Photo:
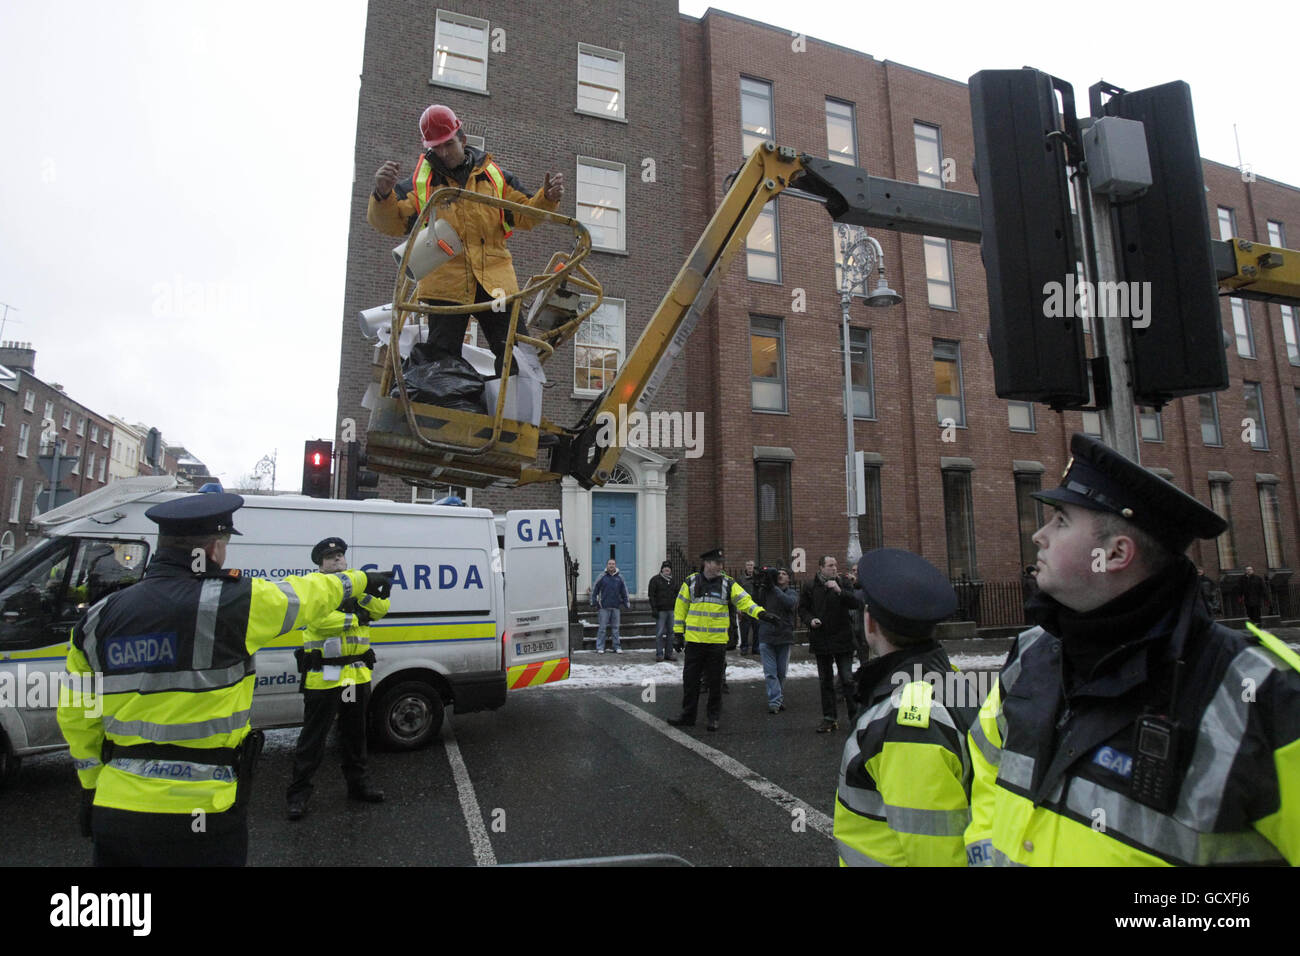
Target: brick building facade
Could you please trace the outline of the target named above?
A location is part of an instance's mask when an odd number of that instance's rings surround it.
[[[506,165],[534,189],[546,169],[562,168],[568,181],[561,211],[574,214],[579,162],[623,166],[623,249],[589,259],[608,296],[626,301],[624,356],[723,195],[725,178],[762,139],[861,165],[875,175],[972,193],[973,140],[967,84],[718,11],[698,19],[677,14],[673,3],[578,4],[565,19],[504,2],[461,2],[448,9],[409,0],[376,0],[370,4],[358,126],[340,366],[339,420],[368,421],[359,401],[371,378],[370,347],[357,332],[355,313],[392,298],[392,242],[364,222],[373,171],[387,158],[397,158],[408,175],[417,154],[416,117],[429,102],[446,102]],[[624,454],[628,483],[602,493],[636,495],[638,517],[662,522],[662,530],[638,526],[636,585],[642,589],[666,543],[679,542],[687,556],[721,543],[735,566],[748,556],[775,562],[802,548],[811,567],[821,552],[844,556],[845,543],[843,360],[834,229],[818,204],[784,196],[751,234],[655,405],[704,415],[704,457]],[[1042,514],[1029,492],[1057,483],[1073,431],[1098,431],[1095,416],[1006,402],[994,395],[984,274],[977,246],[879,230],[888,279],[904,300],[888,310],[867,309],[856,299],[851,312],[856,448],[866,453],[868,508],[859,525],[863,549],[890,545],[920,552],[955,577],[1013,580],[1034,549],[1028,541]],[[1300,358],[1294,311],[1223,300],[1231,385],[1212,399],[1188,396],[1143,417],[1142,462],[1231,517],[1231,537],[1195,545],[1190,556],[1213,574],[1244,566],[1286,568],[1296,559],[1300,505],[1294,480],[1300,419]],[[1300,190],[1206,162],[1205,177],[1212,233],[1221,208],[1231,211],[1237,235],[1266,242],[1272,230],[1300,229]],[[606,500],[565,485],[473,494],[476,506],[562,506],[570,551],[590,570]],[[444,23],[462,26],[483,36],[486,93],[435,82],[435,36]],[[620,121],[581,111],[593,56],[621,64],[626,108]],[[575,395],[572,344],[550,360],[545,415],[568,425],[591,399]],[[552,251],[535,233],[510,240],[521,277]],[[1246,417],[1262,421],[1253,444],[1240,441]],[[395,483],[380,487],[390,497],[411,494]],[[639,174],[653,160],[653,182]]]

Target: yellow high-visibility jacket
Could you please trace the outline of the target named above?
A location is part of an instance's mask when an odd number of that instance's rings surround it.
[[[757,619],[764,611],[738,583],[723,574],[710,581],[698,572],[688,576],[679,591],[675,606],[674,632],[684,635],[684,641],[711,644],[727,644],[729,635],[729,607],[734,606],[737,612],[749,615]]]
[[[939,643],[933,641],[894,652],[872,661],[858,678],[861,687],[870,689],[854,730],[844,745],[834,812],[834,832],[841,866],[965,866],[963,834],[969,822],[969,792],[971,771],[964,733],[975,707],[964,708],[943,699],[945,688],[961,690],[964,685],[951,681],[940,684],[938,696],[929,681],[915,681],[914,665],[920,665],[924,673],[949,674],[955,671]]]
[[[342,639],[338,657],[364,655],[370,648],[370,626],[362,623],[356,614],[336,609],[308,627],[304,641],[304,651],[320,650],[328,657],[325,646],[326,640],[336,637]],[[323,669],[310,669],[306,675],[305,688],[309,690],[327,689],[352,684],[364,684],[370,682],[372,675],[371,669],[362,660],[341,667],[340,676],[337,680],[325,681]],[[379,620],[389,612],[390,600],[362,594],[356,597],[357,603],[364,608],[372,620]]]
[[[1061,688],[1060,640],[1039,626],[1023,633],[968,734],[973,771],[972,818],[964,839],[971,865],[1028,865],[1123,866],[1300,863],[1300,658],[1275,637],[1252,626],[1248,636],[1208,621],[1195,594],[1192,626],[1171,636],[1160,662],[1183,659],[1185,674],[1175,715],[1182,729],[1170,774],[1171,806],[1154,808],[1138,783],[1140,746],[1150,755],[1161,752],[1159,733],[1140,742],[1137,723],[1148,709],[1160,714],[1168,702],[1168,685],[1146,673],[1150,658],[1132,657],[1087,699],[1067,700]]]
[[[512,257],[505,243],[512,223],[503,219],[500,209],[478,202],[454,202],[430,214],[430,218],[442,218],[454,228],[462,243],[462,251],[421,280],[417,289],[418,297],[468,304],[476,300],[476,283],[493,296],[498,288],[508,295],[519,291]],[[435,182],[436,178],[423,182],[410,181],[409,191],[400,186],[381,201],[370,195],[367,216],[369,223],[381,233],[392,236],[407,235],[433,189],[441,185],[457,185]],[[466,146],[474,165],[464,189],[550,211],[555,211],[559,203],[546,199],[540,187],[531,197],[523,192],[513,176],[496,168],[491,155]],[[521,215],[513,224],[514,229],[531,229],[537,221]]]
[[[277,637],[326,615],[350,595],[362,593],[368,578],[360,570],[286,578],[280,584],[240,577],[237,572],[194,574],[187,551],[159,550],[141,581],[94,604],[73,629],[66,662],[69,678],[61,688],[57,718],[68,744],[83,788],[95,790],[95,805],[139,812],[188,814],[225,812],[235,803],[236,778],[228,756],[247,737],[255,679],[254,652]],[[161,756],[128,749],[140,745],[185,749]],[[116,751],[105,765],[102,759],[106,742]],[[91,675],[102,675],[102,686],[96,687]]]

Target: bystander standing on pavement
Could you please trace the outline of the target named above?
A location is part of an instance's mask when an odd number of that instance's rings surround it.
[[[1267,604],[1268,590],[1264,580],[1255,574],[1253,566],[1246,566],[1245,574],[1240,583],[1240,594],[1249,620],[1257,625],[1262,623],[1263,612]]]
[[[616,561],[612,558],[607,561],[605,571],[591,587],[591,605],[598,608],[598,630],[596,640],[598,653],[605,653],[606,630],[612,629],[612,640],[614,653],[621,653],[620,623],[621,609],[630,608],[629,592],[626,584],[618,571]]]
[[[676,655],[673,649],[673,617],[677,590],[672,581],[672,566],[667,560],[661,564],[660,573],[651,578],[647,589],[650,608],[656,619],[655,662],[676,661]]]
[[[794,629],[797,621],[798,593],[790,584],[789,573],[783,569],[763,572],[776,576],[773,584],[760,592],[762,606],[780,620],[774,623],[760,622],[758,626],[757,641],[764,672],[768,701],[768,712],[773,715],[785,710],[783,688],[794,638]]]
[[[852,674],[854,643],[850,611],[862,603],[853,593],[848,579],[839,577],[836,557],[827,554],[820,560],[817,575],[804,585],[800,597],[799,612],[810,628],[809,646],[816,659],[821,686],[823,719],[817,730],[820,734],[838,730],[835,675],[835,669],[839,670],[839,690],[844,699],[849,721],[853,721],[856,711]]]

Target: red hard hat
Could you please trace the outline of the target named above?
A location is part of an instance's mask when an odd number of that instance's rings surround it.
[[[422,113],[419,123],[423,146],[428,149],[437,146],[451,139],[461,128],[461,123],[451,108],[441,105],[431,105]]]

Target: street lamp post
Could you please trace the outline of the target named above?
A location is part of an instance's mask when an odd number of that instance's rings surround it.
[[[276,462],[277,449],[271,456],[264,456],[255,466],[254,471],[254,475],[258,477],[263,477],[269,473],[271,480],[271,494],[274,495],[275,488]]]
[[[856,493],[854,414],[851,373],[851,357],[849,312],[855,288],[861,286],[869,307],[889,307],[901,301],[901,297],[885,284],[883,252],[878,242],[862,229],[837,223],[836,230],[843,264],[841,274],[840,293],[844,366],[844,393],[847,452],[845,462],[846,504],[849,532],[846,554],[846,564],[855,566],[862,553],[858,529],[858,505]],[[879,277],[876,289],[866,293],[866,282],[875,264]]]

